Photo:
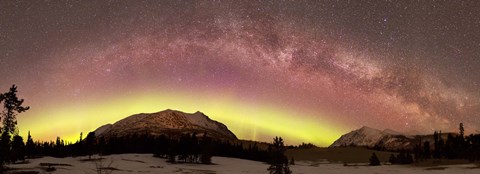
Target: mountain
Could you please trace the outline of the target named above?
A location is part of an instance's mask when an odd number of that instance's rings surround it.
[[[405,148],[412,148],[414,144],[415,138],[414,136],[405,136],[398,132],[388,129],[382,131],[365,126],[361,128],[356,130],[355,130],[343,135],[333,143],[330,147],[353,146],[377,147],[391,150]]]
[[[107,124],[105,125],[104,125],[98,128],[94,131],[96,136],[98,136],[102,134],[107,130],[109,130],[112,126],[112,124]]]
[[[125,118],[113,124],[104,125],[96,129],[95,133],[97,137],[119,137],[128,136],[136,134],[147,134],[155,136],[164,135],[174,137],[176,137],[186,133],[197,133],[197,136],[203,136],[203,134],[207,132],[207,136],[218,139],[233,140],[237,140],[236,136],[223,124],[214,120],[212,120],[207,116],[201,112],[196,112],[191,114],[169,109],[155,113],[142,113],[133,115]]]
[[[341,136],[340,138],[333,143],[330,147],[348,146],[352,145],[357,146],[372,146],[372,147],[387,133],[383,133],[382,131],[365,126],[357,130],[351,131],[351,132]]]
[[[404,134],[388,129],[381,131],[380,130],[364,126],[362,128],[355,130],[343,135],[333,143],[330,147],[356,146],[360,146],[388,150],[413,149],[417,145],[422,144],[426,141],[430,141],[431,148],[433,148],[434,143],[434,138],[433,134],[420,135]],[[450,132],[448,133],[442,133],[440,132],[442,140],[446,141],[449,135],[456,136],[459,134]]]

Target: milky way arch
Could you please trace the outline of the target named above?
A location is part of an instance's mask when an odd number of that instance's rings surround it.
[[[152,112],[168,108],[178,109],[192,112],[199,110],[226,124],[241,138],[269,141],[276,133],[285,136],[293,142],[308,141],[326,145],[346,131],[365,125],[382,129],[387,128],[405,132],[413,131],[424,132],[441,129],[452,131],[463,121],[470,132],[474,133],[480,124],[476,117],[480,113],[479,100],[479,61],[474,57],[480,54],[472,45],[478,44],[478,23],[474,8],[476,4],[448,4],[428,2],[361,4],[342,2],[247,2],[185,1],[165,2],[145,1],[139,2],[119,1],[117,2],[70,2],[60,3],[8,2],[1,24],[3,29],[1,72],[9,76],[0,80],[3,89],[12,83],[18,84],[22,95],[33,108],[19,119],[21,129],[35,130],[45,139],[56,137],[55,130],[65,130],[64,136],[74,137],[79,131],[86,131],[136,112]],[[35,124],[49,118],[61,120],[55,126],[47,127]],[[461,9],[459,15],[447,18],[437,17],[450,9]],[[286,131],[290,122],[299,127],[297,132]],[[422,8],[438,10],[427,13]],[[456,28],[457,32],[450,32],[449,28]],[[465,21],[468,17],[475,22]]]

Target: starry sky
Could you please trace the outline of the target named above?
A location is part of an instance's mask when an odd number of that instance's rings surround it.
[[[429,133],[435,130],[456,131],[459,123],[464,122],[467,133],[476,133],[480,128],[480,10],[480,1],[287,1],[138,1],[134,0],[106,1],[20,1],[6,0],[0,2],[0,89],[5,92],[13,84],[18,85],[19,95],[31,109],[17,117],[20,134],[24,135],[30,130],[35,140],[52,140],[58,136],[74,142],[81,132],[89,132],[104,124],[111,123],[134,113],[161,111],[168,108],[189,112],[201,111],[212,118],[225,124],[241,139],[269,141],[275,136],[283,136],[287,144],[309,142],[326,147],[343,134],[363,126],[414,133]]]

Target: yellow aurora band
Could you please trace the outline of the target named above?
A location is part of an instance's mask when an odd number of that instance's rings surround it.
[[[81,104],[75,103],[68,106],[46,108],[44,109],[37,109],[21,114],[18,118],[20,130],[20,134],[25,137],[29,129],[33,138],[43,140],[53,140],[58,136],[70,142],[76,142],[79,138],[80,132],[86,133],[93,130],[102,125],[115,122],[130,115],[140,113],[149,113],[156,112],[167,109],[173,109],[191,113],[201,111],[213,119],[223,123],[240,139],[263,141],[271,142],[272,137],[281,136],[285,139],[287,144],[297,144],[301,142],[310,142],[320,146],[328,146],[346,130],[330,121],[323,121],[319,119],[313,119],[313,115],[304,115],[298,116],[298,113],[277,107],[251,104],[237,100],[233,97],[226,95],[210,97],[200,95],[180,94],[177,92],[174,94],[148,92],[148,93],[129,95],[118,97],[106,97],[101,100],[87,101],[82,101]]]

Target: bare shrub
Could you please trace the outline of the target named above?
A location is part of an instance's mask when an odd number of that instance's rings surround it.
[[[112,168],[113,160],[104,160],[106,159],[101,157],[96,160],[93,160],[93,162],[95,166],[95,170],[96,174],[111,174],[114,172],[112,171],[119,170],[113,167]]]

